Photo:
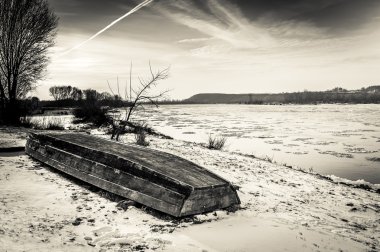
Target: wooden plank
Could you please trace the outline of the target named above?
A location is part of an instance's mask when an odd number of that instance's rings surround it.
[[[212,188],[201,190],[197,190],[192,193],[185,201],[183,206],[181,210],[181,215],[183,216],[196,214],[204,212],[211,211],[217,209],[222,209],[228,207],[232,205],[240,204],[240,200],[237,196],[235,189],[231,186],[227,185],[223,187]]]
[[[213,198],[209,198],[206,200],[201,201],[197,200],[185,200],[184,205],[181,210],[180,216],[185,216],[203,213],[213,211],[217,209],[222,209],[238,203],[233,199],[235,195],[231,193],[226,195],[222,197]]]

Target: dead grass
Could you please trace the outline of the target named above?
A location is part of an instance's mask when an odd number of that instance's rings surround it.
[[[135,135],[136,143],[137,144],[141,146],[148,146],[149,144],[149,143],[146,139],[146,135],[147,135],[145,131],[144,130],[141,130],[137,131]]]
[[[223,136],[214,136],[210,134],[208,139],[208,143],[207,148],[210,149],[219,150],[223,149],[227,140],[227,138]]]
[[[64,130],[64,128],[63,123],[61,119],[56,117],[43,117],[42,120],[36,121],[38,120],[32,120],[32,117],[25,117],[20,119],[21,126],[25,127],[26,128],[31,128],[41,130]]]

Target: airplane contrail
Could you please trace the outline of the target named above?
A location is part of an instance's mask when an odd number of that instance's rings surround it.
[[[115,20],[104,28],[99,31],[95,34],[86,40],[75,46],[71,48],[59,55],[57,56],[59,57],[63,56],[71,52],[72,51],[77,49],[84,45],[86,43],[92,40],[110,28],[114,25],[128,16],[132,14],[140,9],[145,6],[149,4],[155,0],[146,0],[144,1],[122,16]]]

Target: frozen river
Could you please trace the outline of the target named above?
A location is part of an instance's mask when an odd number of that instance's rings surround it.
[[[273,159],[277,163],[290,165],[328,175],[332,174],[337,176],[354,180],[362,179],[374,183],[380,183],[380,105],[285,105],[281,106],[265,105],[165,105],[158,108],[148,109],[133,119],[146,121],[150,126],[163,133],[182,140],[207,143],[208,134],[221,135],[227,137],[227,150],[250,154],[263,158]]]

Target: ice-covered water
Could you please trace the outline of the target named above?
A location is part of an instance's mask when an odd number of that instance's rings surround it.
[[[362,179],[374,183],[380,183],[380,105],[337,105],[204,105],[167,105],[156,108],[150,108],[132,119],[146,121],[149,125],[161,132],[175,138],[190,141],[207,143],[208,134],[215,134],[227,137],[227,150],[235,151],[271,159],[279,163],[300,167],[306,170],[312,169],[316,172],[329,175],[330,174],[353,180]]]

